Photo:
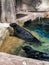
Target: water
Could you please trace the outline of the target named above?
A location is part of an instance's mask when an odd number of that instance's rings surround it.
[[[34,31],[38,33],[40,36],[44,37],[49,38],[49,34],[46,30],[42,29],[44,28],[37,25],[34,29]]]
[[[39,45],[40,46],[34,45],[36,43],[32,43],[31,47],[36,50],[43,52],[49,53],[49,25],[47,26],[48,25],[45,26],[37,24],[37,25],[28,24],[27,26],[23,26],[28,29],[32,34],[33,35],[42,42],[42,45],[41,46]]]

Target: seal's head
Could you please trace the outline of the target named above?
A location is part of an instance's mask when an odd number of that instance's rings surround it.
[[[30,51],[32,48],[29,46],[25,46],[21,48],[26,51]]]
[[[12,27],[16,27],[18,25],[15,23],[11,23],[10,26]]]

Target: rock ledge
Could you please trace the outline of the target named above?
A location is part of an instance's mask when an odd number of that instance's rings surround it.
[[[49,62],[43,61],[41,61],[33,59],[26,58],[13,55],[12,55],[5,53],[0,52],[0,65],[49,65]]]

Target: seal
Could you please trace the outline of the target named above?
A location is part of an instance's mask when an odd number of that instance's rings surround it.
[[[32,42],[41,44],[41,41],[40,41],[35,37],[28,31],[23,28],[15,23],[11,23],[10,25],[14,30],[14,32],[12,36],[18,37],[26,41],[27,42]]]
[[[29,46],[25,46],[21,48],[25,51],[25,52],[28,58],[31,58],[40,60],[49,61],[49,54],[38,51],[33,49]]]

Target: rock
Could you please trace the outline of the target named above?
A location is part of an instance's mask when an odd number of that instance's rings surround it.
[[[12,54],[18,54],[18,53],[21,49],[22,44],[23,46],[24,40],[20,39],[16,37],[9,36],[10,33],[11,35],[13,31],[12,28],[2,27],[0,27],[0,52],[4,52]]]
[[[0,48],[2,44],[5,39],[9,34],[8,29],[6,28],[0,28]]]
[[[5,40],[4,40],[0,49],[1,52],[4,52],[12,54],[18,54],[19,50],[21,50],[21,46],[22,46],[24,41],[18,38],[12,37],[13,36],[10,37],[9,35],[8,38],[7,36]]]
[[[49,65],[49,62],[36,60],[35,59],[31,59],[18,56],[8,54],[0,52],[0,65]]]

